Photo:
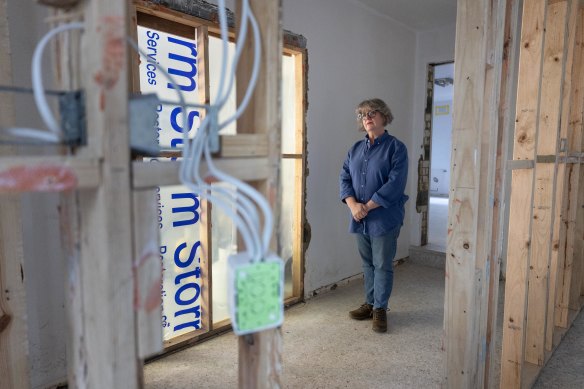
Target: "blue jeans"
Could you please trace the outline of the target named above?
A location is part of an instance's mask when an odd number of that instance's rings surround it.
[[[395,256],[397,247],[397,240],[402,226],[398,226],[385,235],[376,237],[363,234],[357,234],[357,240],[359,253],[362,259],[362,264],[364,273],[365,303],[373,305],[374,309],[382,308],[387,309],[393,285],[393,260]]]

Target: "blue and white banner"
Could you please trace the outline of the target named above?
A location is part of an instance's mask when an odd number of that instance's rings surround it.
[[[184,186],[157,187],[158,221],[160,232],[160,257],[163,268],[163,281],[161,288],[163,307],[163,332],[165,341],[201,328],[202,316],[207,313],[201,311],[201,271],[200,266],[202,251],[200,239],[200,219],[201,205],[200,198]],[[198,68],[196,38],[190,39],[138,26],[138,43],[141,50],[148,55],[147,59],[141,58],[139,69],[140,75],[140,87],[143,94],[156,93],[160,99],[175,101],[177,104],[160,104],[157,109],[158,143],[164,149],[181,149],[183,144],[183,131],[188,131],[191,138],[200,124],[199,111],[192,109],[187,110],[187,123],[182,123],[182,113],[177,92],[161,70],[167,71],[174,79],[187,102],[198,103],[199,99],[197,72]],[[149,158],[150,163],[156,163],[164,158]]]

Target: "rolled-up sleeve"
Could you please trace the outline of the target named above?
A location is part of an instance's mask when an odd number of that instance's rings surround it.
[[[339,178],[340,196],[340,200],[345,203],[345,199],[349,197],[355,197],[355,191],[354,191],[352,178],[350,172],[350,168],[351,152],[349,151],[345,160],[342,167]]]
[[[387,208],[399,201],[403,201],[408,172],[408,163],[407,150],[404,144],[398,141],[395,151],[392,156],[391,161],[391,168],[387,180],[373,195],[371,199],[376,203],[385,208]]]

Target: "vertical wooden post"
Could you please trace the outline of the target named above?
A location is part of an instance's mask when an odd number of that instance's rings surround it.
[[[493,213],[493,230],[491,244],[492,267],[490,272],[486,354],[485,383],[484,387],[491,387],[494,377],[496,346],[496,333],[498,313],[499,287],[503,246],[503,236],[506,231],[505,206],[505,198],[507,191],[507,158],[511,145],[508,145],[509,136],[514,124],[514,100],[518,58],[517,49],[519,43],[520,25],[519,17],[521,10],[522,0],[506,0],[505,5],[505,16],[496,29],[504,28],[503,45],[503,52],[501,68],[501,76],[497,146],[497,151]]]
[[[584,183],[580,182],[579,174],[582,167],[578,164],[567,164],[565,174],[564,201],[562,215],[563,224],[559,239],[560,251],[559,268],[556,303],[556,316],[555,321],[556,325],[565,328],[570,326],[570,310],[576,311],[580,308],[574,305],[570,306],[570,302],[576,300],[570,298],[572,293],[576,295],[572,285],[574,269],[578,269],[578,241],[582,239],[582,235],[577,233],[578,200],[579,192],[584,190]],[[582,127],[583,117],[582,106],[584,98],[584,50],[581,45],[584,40],[584,12],[581,7],[578,12],[578,23],[576,37],[576,46],[574,62],[575,90],[572,98],[569,124],[567,138],[567,145],[568,155],[582,151]],[[573,265],[576,258],[576,266]]]
[[[202,330],[209,331],[213,330],[212,282],[213,278],[212,267],[213,258],[212,241],[212,203],[206,199],[201,201],[201,215],[200,236],[202,247],[201,265],[202,278],[204,281],[201,286],[202,312]],[[204,26],[197,27],[198,67],[198,81],[199,103],[204,104],[210,104],[209,50],[209,39],[208,28]],[[201,113],[200,119],[203,120],[205,113]]]
[[[550,264],[549,290],[547,306],[546,338],[545,345],[547,351],[552,351],[554,344],[555,317],[558,283],[565,260],[565,246],[566,226],[562,219],[565,215],[564,203],[567,195],[566,184],[566,163],[558,163],[557,168],[556,186],[552,238],[552,248]],[[563,87],[561,124],[559,137],[560,141],[559,156],[564,158],[567,154],[567,148],[561,149],[561,142],[567,140],[571,119],[578,110],[572,103],[582,99],[582,88],[581,83],[584,79],[582,65],[580,58],[581,44],[581,23],[578,23],[579,15],[577,4],[571,4],[568,25],[567,55]]]
[[[447,387],[483,387],[485,378],[490,276],[493,258],[490,254],[491,250],[494,186],[498,124],[498,103],[500,96],[500,75],[502,62],[505,3],[497,0],[471,1],[459,0],[457,8],[457,27],[455,53],[456,70],[455,75],[453,139],[452,156],[451,204],[449,210],[449,229],[446,268],[446,291],[444,328],[445,334],[444,345],[446,353],[445,364],[445,383]]]
[[[548,285],[552,244],[551,240],[554,217],[554,196],[556,180],[556,163],[548,157],[555,156],[558,148],[558,140],[560,125],[563,80],[566,58],[566,42],[569,8],[568,0],[552,3],[548,7],[545,29],[544,53],[539,107],[538,128],[536,146],[537,157],[533,173],[534,177],[534,184],[531,238],[531,250],[529,258],[527,301],[527,320],[525,332],[525,358],[527,362],[542,366],[545,358],[544,345],[547,314]]]
[[[507,276],[505,296],[505,308],[503,324],[503,341],[504,345],[501,358],[501,388],[519,388],[523,371],[524,351],[524,331],[526,319],[527,278],[528,264],[531,241],[530,231],[531,225],[531,216],[533,196],[533,173],[531,169],[518,169],[513,171],[510,205],[510,216],[508,241],[514,243],[509,245],[507,257]],[[517,95],[515,136],[513,160],[535,160],[536,127],[538,115],[543,46],[544,27],[546,12],[546,1],[532,0],[525,0],[523,10],[518,87]]]
[[[237,124],[237,133],[261,133],[268,134],[269,142],[269,160],[271,171],[270,178],[264,183],[256,186],[268,198],[273,210],[277,213],[279,180],[280,142],[280,98],[282,42],[281,19],[281,0],[250,0],[250,5],[260,27],[262,56],[260,74],[254,94],[249,106]],[[244,388],[271,388],[280,386],[281,358],[281,329],[277,328],[239,338],[239,387]],[[237,83],[238,101],[241,101],[250,76],[253,59],[253,45],[248,43],[247,49],[243,51],[237,74]],[[252,39],[252,34],[248,31],[248,42]],[[278,219],[276,214],[274,226],[278,226]],[[241,4],[238,0],[238,9],[241,10]]]
[[[0,378],[2,388],[26,388],[30,387],[28,352],[28,342],[26,318],[26,298],[22,234],[21,203],[18,195],[2,195],[0,202]],[[7,12],[7,0],[0,0],[0,85],[12,85],[12,61],[9,22]],[[0,93],[0,127],[9,127],[15,124],[14,102],[11,94]],[[11,147],[1,146],[0,153],[5,156],[15,154],[16,150]]]
[[[69,361],[75,376],[70,377],[70,385],[80,387],[137,388],[139,379],[134,304],[133,254],[132,205],[130,182],[130,164],[128,118],[128,86],[126,37],[127,31],[127,3],[113,0],[85,2],[85,27],[83,53],[82,82],[85,91],[88,133],[88,148],[80,153],[104,158],[101,164],[101,185],[95,190],[81,192],[79,198],[81,236],[78,291],[82,303],[78,315],[84,319],[79,329],[70,334],[73,352]]]

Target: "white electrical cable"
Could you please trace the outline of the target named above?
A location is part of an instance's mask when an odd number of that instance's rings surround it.
[[[208,137],[211,132],[215,133],[240,117],[249,102],[258,79],[261,54],[261,48],[259,28],[247,0],[242,1],[241,31],[236,44],[235,54],[227,83],[228,43],[227,22],[225,0],[218,0],[218,10],[222,42],[222,56],[220,80],[217,93],[216,103],[210,106],[198,104],[186,103],[182,91],[177,86],[172,77],[161,67],[162,71],[177,92],[182,109],[183,131],[183,155],[179,174],[182,183],[203,198],[206,198],[224,211],[227,216],[231,218],[242,235],[248,253],[254,262],[267,257],[273,225],[273,216],[267,200],[251,186],[217,169],[212,160],[208,142]],[[251,77],[245,95],[236,113],[224,122],[219,124],[218,114],[225,104],[233,88],[236,68],[246,39],[247,23],[251,23],[254,39],[254,57]],[[208,111],[192,141],[188,136],[186,107],[204,108]],[[204,152],[209,171],[207,175],[235,186],[235,190],[216,186],[212,188],[200,175],[200,163]],[[264,230],[260,237],[260,220],[256,203],[264,216]],[[139,49],[135,43],[131,42],[132,47],[139,52],[142,57],[147,58]],[[162,103],[176,104],[174,102],[162,101]],[[237,207],[237,212],[233,211],[233,206]]]
[[[233,200],[226,201],[211,194],[211,186],[205,183],[201,180],[192,180],[187,173],[193,171],[198,173],[198,169],[193,169],[193,161],[197,161],[201,159],[201,150],[197,153],[195,145],[199,145],[201,149],[206,140],[197,141],[197,136],[200,138],[206,134],[205,130],[210,119],[214,115],[207,115],[200,126],[197,135],[193,141],[193,146],[190,146],[190,140],[188,139],[186,107],[191,106],[205,108],[208,112],[212,110],[211,106],[196,104],[187,104],[182,91],[177,85],[172,76],[162,67],[159,68],[173,86],[177,93],[182,108],[183,132],[183,159],[179,173],[181,182],[195,193],[199,194],[200,197],[206,198],[224,211],[227,216],[233,220],[237,228],[241,233],[247,249],[251,257],[256,257],[261,250],[261,243],[256,243],[257,239],[254,238],[253,229],[248,226],[253,223],[247,222],[247,208],[243,213],[244,219],[233,211],[229,205]],[[128,42],[133,49],[146,59],[148,58],[146,53],[144,53],[132,39],[128,38]],[[195,150],[195,155],[189,155],[190,149]],[[220,188],[214,188],[213,191],[217,193]],[[177,104],[174,102],[168,101],[169,104]]]
[[[46,34],[42,38],[37,45],[34,52],[32,62],[32,83],[35,102],[38,110],[47,128],[54,134],[58,135],[59,139],[62,137],[62,132],[49,107],[46,98],[42,78],[41,68],[42,62],[42,55],[45,47],[50,40],[57,34],[64,31],[75,29],[84,29],[83,23],[76,22],[72,23],[61,25],[51,30]]]
[[[18,137],[32,139],[50,143],[59,143],[60,139],[58,135],[44,130],[29,128],[9,128],[4,131]]]

